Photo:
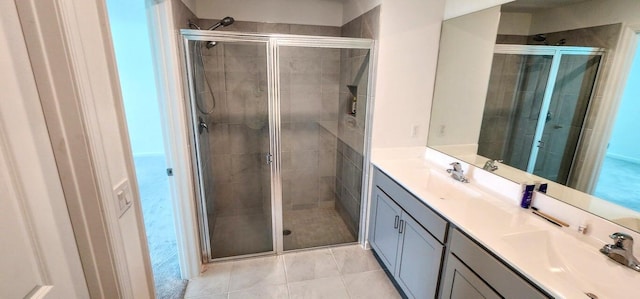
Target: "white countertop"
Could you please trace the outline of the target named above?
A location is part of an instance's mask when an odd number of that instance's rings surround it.
[[[471,180],[471,184],[464,184],[449,178],[442,164],[425,159],[424,148],[374,150],[372,157],[373,164],[457,227],[541,288],[557,298],[587,298],[584,292],[591,292],[602,298],[632,298],[638,293],[635,289],[640,283],[640,273],[624,267],[612,261],[597,251],[603,243],[568,228],[560,228],[532,214],[531,210],[523,209],[517,204],[517,200],[506,198]],[[495,188],[514,188],[511,186],[491,186]]]

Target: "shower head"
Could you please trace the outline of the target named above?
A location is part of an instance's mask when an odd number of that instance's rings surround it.
[[[538,42],[542,42],[546,41],[546,35],[544,34],[538,34],[533,37],[534,42],[535,41]]]
[[[208,41],[205,46],[208,49],[210,49],[216,46],[217,44],[217,42],[215,41]]]
[[[214,30],[220,27],[225,27],[230,25],[234,23],[234,18],[227,16],[207,29],[208,30]]]
[[[566,39],[562,38],[564,39],[560,39],[555,45],[557,46],[561,46],[566,44]]]

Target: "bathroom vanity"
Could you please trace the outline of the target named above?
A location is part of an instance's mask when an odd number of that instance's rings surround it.
[[[440,276],[442,276],[441,294],[445,298],[514,298],[518,296],[525,298],[544,298],[548,297],[506,266],[441,216],[436,213],[376,167],[374,174],[374,189],[372,195],[370,237],[370,244],[386,268],[390,271],[407,296],[415,298],[429,298],[436,294]]]
[[[453,180],[442,165],[427,158],[430,149],[426,149],[426,153],[406,155],[406,151],[387,150],[385,155],[374,155],[369,230],[369,243],[378,258],[408,298],[588,298],[587,293],[594,294],[600,298],[621,298],[634,293],[631,286],[640,281],[640,274],[610,260],[597,251],[603,243],[582,234],[571,228],[561,228],[518,206],[517,202],[506,197],[498,190],[513,187],[499,184],[492,189],[482,184],[482,171],[475,169],[469,172],[471,182],[467,184]]]

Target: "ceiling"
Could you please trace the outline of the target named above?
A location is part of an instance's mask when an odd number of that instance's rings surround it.
[[[533,10],[554,8],[573,4],[590,1],[591,0],[519,0],[502,5],[502,11],[507,12],[529,12]]]

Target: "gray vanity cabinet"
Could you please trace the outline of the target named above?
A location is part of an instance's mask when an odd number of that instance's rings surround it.
[[[454,255],[449,255],[445,271],[445,275],[443,279],[443,288],[441,298],[458,299],[480,298],[493,299],[497,299],[501,298],[497,293],[492,290],[490,286],[483,281],[472,271],[468,268],[458,259]]]
[[[409,297],[418,298],[433,298],[437,292],[437,284],[441,266],[444,246],[435,239],[419,224],[405,213],[402,218],[403,220],[402,235],[400,243],[401,253],[398,258],[395,275],[398,283]]]
[[[398,249],[398,245],[400,238],[399,227],[402,210],[399,206],[380,190],[376,190],[373,194],[372,211],[372,224],[370,241],[371,245],[387,268],[392,272],[395,268]]]
[[[473,241],[456,229],[451,229],[451,235],[449,252],[444,272],[440,298],[526,298],[530,299],[537,298],[550,298],[522,278],[494,257]]]
[[[372,196],[370,231],[369,242],[376,253],[389,272],[391,272],[396,282],[409,298],[434,298],[436,294],[444,249],[442,242],[436,236],[444,240],[447,224],[444,220],[383,174],[377,171],[374,179],[375,185]],[[413,214],[421,216],[414,220]],[[407,211],[412,211],[411,216]]]

